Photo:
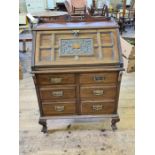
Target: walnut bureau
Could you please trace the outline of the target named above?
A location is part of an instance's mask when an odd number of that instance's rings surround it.
[[[37,25],[33,30],[33,41],[32,64],[32,72],[38,99],[40,114],[39,122],[43,127],[42,132],[47,132],[47,119],[57,118],[92,117],[102,117],[111,119],[111,125],[113,130],[117,129],[115,124],[120,120],[117,111],[118,107],[119,93],[123,68],[123,66],[118,25],[113,21],[99,21],[97,22],[78,22],[56,23],[48,23]]]

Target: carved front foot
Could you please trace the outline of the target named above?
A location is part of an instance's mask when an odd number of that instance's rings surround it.
[[[43,126],[41,132],[46,133],[47,133],[47,127],[46,120],[41,120],[43,119],[39,120],[39,124]]]
[[[120,121],[119,117],[117,118],[112,118],[111,125],[113,131],[117,130],[117,128],[116,123]]]

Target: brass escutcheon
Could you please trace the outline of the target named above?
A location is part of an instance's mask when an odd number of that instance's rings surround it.
[[[73,34],[76,38],[79,34],[80,30],[73,30]]]

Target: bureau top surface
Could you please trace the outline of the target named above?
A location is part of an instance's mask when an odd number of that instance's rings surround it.
[[[99,22],[74,22],[58,23],[49,23],[41,24],[35,27],[33,30],[49,30],[64,29],[83,29],[94,28],[92,29],[99,28],[118,28],[118,26],[116,22],[112,21],[101,21]]]

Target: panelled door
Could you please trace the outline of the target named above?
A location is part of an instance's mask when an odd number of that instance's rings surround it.
[[[26,5],[28,13],[33,13],[38,12],[45,11],[46,5],[45,1],[46,2],[47,1],[41,0],[26,0]]]

